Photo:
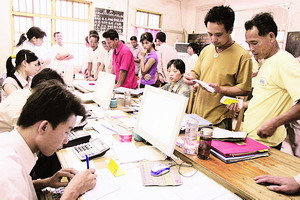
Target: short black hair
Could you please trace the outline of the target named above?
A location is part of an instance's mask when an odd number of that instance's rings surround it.
[[[94,34],[90,34],[92,35],[89,35],[89,39],[92,37],[97,39],[98,43],[99,41],[99,35]]]
[[[105,38],[110,38],[108,39],[113,40],[117,38],[118,40],[119,38],[119,36],[117,31],[113,29],[109,29],[108,31],[104,32],[102,36]]]
[[[189,43],[187,47],[191,47],[193,49],[194,53],[198,54],[199,50],[199,45],[195,43]]]
[[[264,36],[271,32],[273,32],[276,38],[278,31],[278,29],[276,24],[274,20],[272,15],[269,13],[263,12],[265,13],[260,13],[255,15],[252,19],[246,22],[245,23],[245,27],[246,31],[252,29],[254,26],[257,27],[259,33],[257,34],[260,36]]]
[[[56,80],[63,84],[65,84],[63,78],[54,70],[50,68],[45,68],[38,73],[32,78],[31,86],[29,86],[33,89],[38,85],[43,82],[50,80]]]
[[[131,36],[130,39],[131,40],[137,41],[137,37],[135,36]]]
[[[19,118],[17,124],[19,126],[25,128],[29,127],[42,120],[47,120],[51,125],[54,130],[60,123],[65,123],[72,114],[82,116],[85,120],[86,111],[80,100],[76,96],[63,85],[55,80],[50,80],[39,84],[32,93],[27,100],[22,110]]]
[[[60,32],[54,32],[53,37],[57,36],[55,35],[62,33]]]
[[[179,70],[181,74],[184,74],[185,72],[185,62],[184,64],[183,60],[179,59],[173,59],[169,61],[167,65],[167,69],[169,69],[171,66],[172,65],[177,69]]]
[[[221,5],[223,6],[216,6],[210,9],[208,13],[206,14],[204,22],[206,27],[207,27],[208,22],[210,22],[224,25],[226,31],[228,32],[234,29],[233,28],[233,27],[235,19],[235,14],[233,10],[229,6],[225,6]]]
[[[156,41],[158,39],[162,42],[166,42],[166,34],[163,32],[158,32],[156,35]]]
[[[98,35],[99,36],[98,32],[95,30],[90,30],[89,32],[89,36],[93,34]]]

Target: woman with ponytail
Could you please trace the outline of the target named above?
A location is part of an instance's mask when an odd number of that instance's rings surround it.
[[[38,27],[33,26],[28,30],[26,34],[24,33],[20,36],[18,44],[16,45],[16,49],[14,53],[15,56],[21,49],[27,49],[35,53],[42,65],[45,66],[49,64],[51,60],[48,58],[47,51],[40,46],[42,46],[44,37],[46,37],[46,33]]]
[[[31,83],[31,79],[40,69],[40,65],[38,59],[38,57],[32,52],[30,50],[22,49],[17,53],[15,61],[15,68],[12,62],[12,57],[8,58],[6,63],[7,77],[4,81],[2,85],[2,89],[1,93],[2,97],[1,99],[3,100],[10,94],[14,91],[19,89],[28,88],[29,88]]]

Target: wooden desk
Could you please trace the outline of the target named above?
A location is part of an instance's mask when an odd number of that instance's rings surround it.
[[[265,200],[270,199],[274,200],[279,199],[283,200],[288,199],[300,199],[300,196],[290,195],[286,195],[274,192],[267,189],[266,186],[256,184],[253,178],[257,176],[265,174],[292,177],[300,173],[300,158],[293,156],[272,148],[269,157],[264,157],[251,160],[228,164],[211,155],[209,160],[204,160],[200,159],[195,155],[190,155],[184,154],[183,148],[176,147],[174,154],[183,160],[192,163],[197,169],[205,174],[231,191],[245,199],[260,199]]]

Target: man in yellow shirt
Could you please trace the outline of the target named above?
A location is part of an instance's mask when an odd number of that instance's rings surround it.
[[[191,85],[196,84],[192,80],[197,79],[206,83],[214,89],[213,93],[209,92],[201,87],[196,94],[192,109],[192,113],[195,113],[211,122],[216,126],[231,130],[232,128],[232,120],[234,113],[226,108],[224,104],[220,103],[220,99],[225,95],[234,97],[238,95],[246,95],[251,89],[252,61],[249,53],[242,47],[234,42],[234,41],[231,37],[235,17],[234,12],[230,7],[224,6],[215,6],[207,14],[204,21],[207,28],[208,34],[212,43],[204,48],[201,52],[198,60],[193,70],[185,74],[184,79],[185,83]]]
[[[245,23],[246,35],[246,41],[249,45],[249,47],[256,60],[260,59],[264,59],[264,60],[257,74],[257,84],[255,84],[253,92],[253,97],[249,102],[244,104],[244,108],[248,106],[248,110],[245,113],[244,123],[243,127],[244,131],[248,133],[248,136],[269,146],[280,149],[282,142],[286,136],[286,131],[284,125],[286,123],[300,119],[300,105],[299,101],[300,97],[300,88],[298,87],[300,84],[300,64],[291,54],[283,50],[280,50],[276,39],[277,33],[277,26],[273,19],[272,15],[268,13],[261,13]],[[235,105],[231,105],[228,109],[234,109]]]

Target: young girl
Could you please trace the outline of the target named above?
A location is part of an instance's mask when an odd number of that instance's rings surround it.
[[[153,42],[153,37],[151,33],[147,32],[141,35],[140,42],[141,42],[144,49],[145,50],[142,50],[140,54],[141,56],[140,69],[142,77],[141,78],[140,84],[140,88],[144,88],[146,84],[147,85],[153,85],[154,87],[155,81],[155,77],[157,69],[158,62],[158,58],[157,54],[155,50],[155,46]]]
[[[28,88],[30,88],[29,87],[31,83],[31,77],[35,75],[40,69],[38,58],[34,53],[28,50],[24,49],[20,50],[16,56],[15,65],[16,67],[13,66],[11,57],[8,58],[6,64],[7,73],[7,77],[4,81],[2,85],[1,99],[3,100],[10,94],[14,91],[19,89]]]
[[[191,91],[191,87],[183,82],[183,75],[185,72],[185,66],[184,62],[180,59],[173,59],[168,63],[167,68],[169,75],[170,82],[163,86],[162,89],[178,94],[185,96],[189,98],[190,96]]]

